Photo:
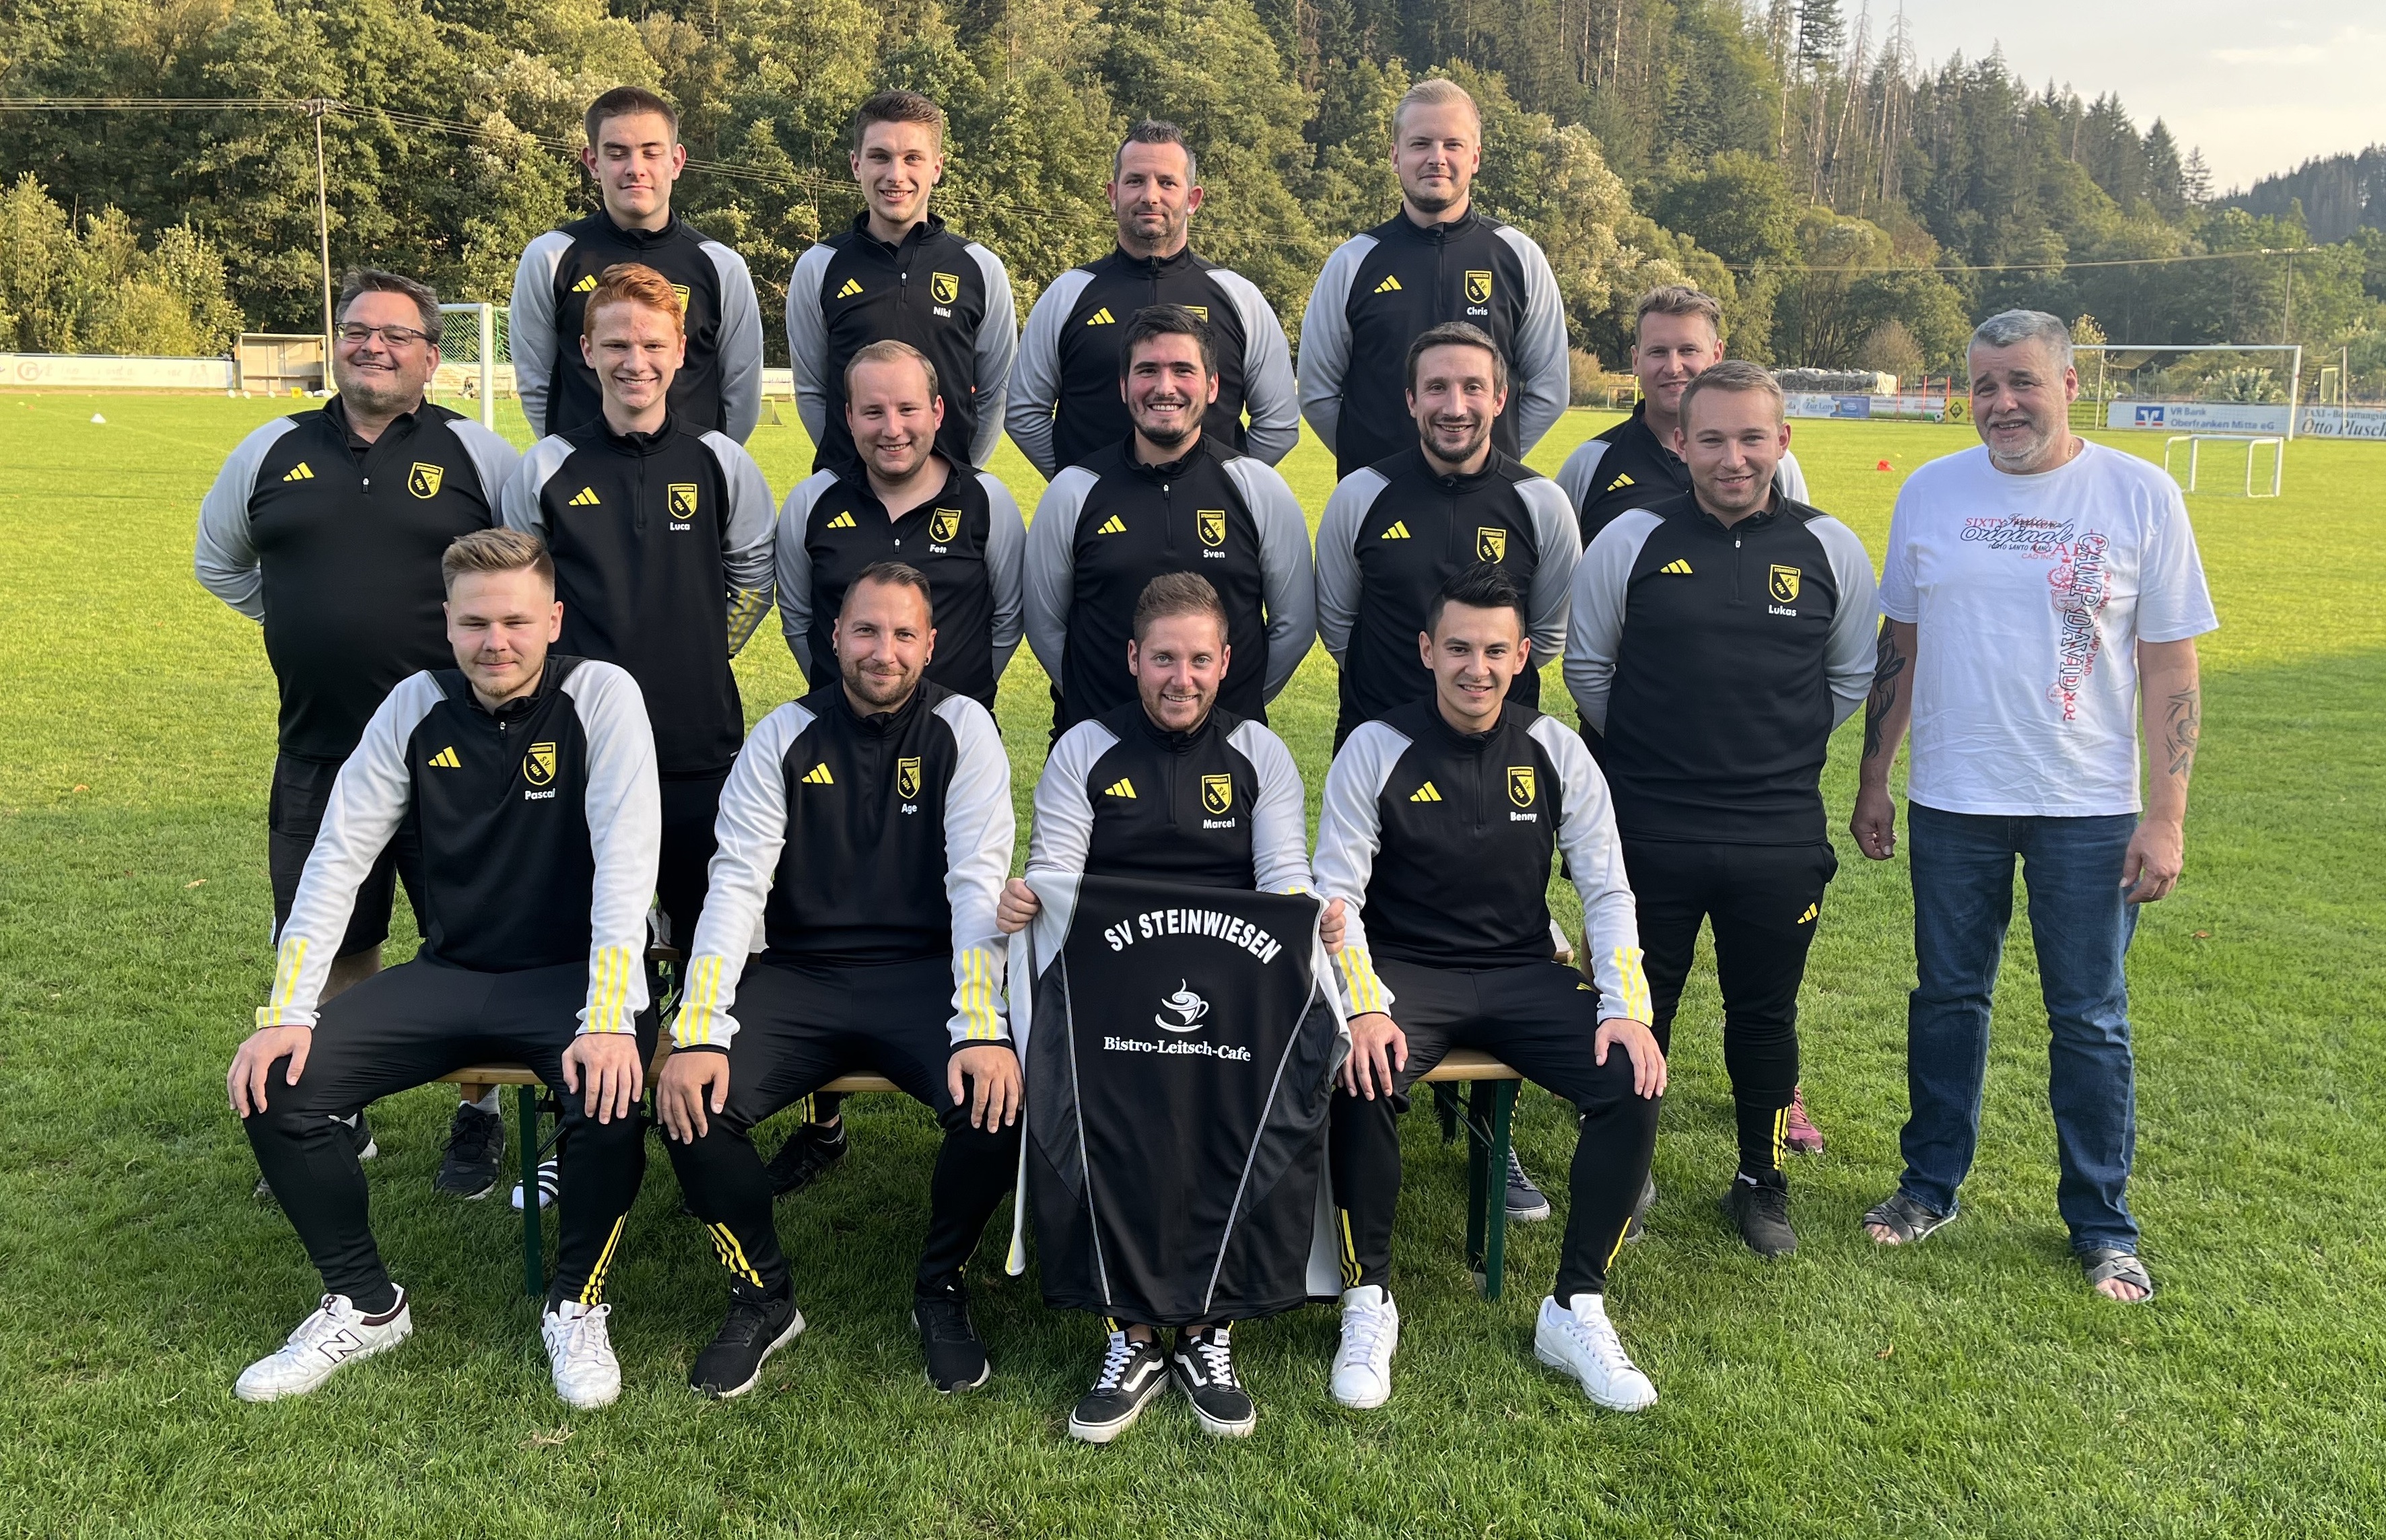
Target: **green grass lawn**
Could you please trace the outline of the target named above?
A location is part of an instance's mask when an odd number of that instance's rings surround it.
[[[626,1394],[605,1413],[574,1415],[553,1397],[520,1275],[514,1215],[430,1195],[451,1097],[426,1088],[376,1108],[375,1220],[394,1273],[414,1292],[417,1339],[297,1403],[244,1406],[230,1385],[312,1305],[316,1279],[278,1211],[249,1197],[256,1169],[223,1097],[222,1071],[269,981],[264,809],[274,696],[256,630],[195,586],[189,566],[196,503],[232,444],[289,402],[0,395],[0,1531],[31,1534],[2375,1534],[2386,1508],[2386,1257],[2379,1248],[2380,944],[2386,639],[2373,445],[2297,443],[2279,501],[2191,500],[2224,627],[2204,649],[2208,705],[2184,883],[2141,925],[2132,967],[2141,1061],[2138,1208],[2163,1296],[2147,1309],[2106,1305],[2083,1288],[2055,1212],[2043,1026],[2022,923],[2000,995],[1982,1154],[1958,1224],[1910,1255],[1877,1251],[1856,1221],[1895,1182],[1911,953],[1905,873],[1846,850],[1808,975],[1805,1083],[1830,1152],[1794,1170],[1802,1253],[1768,1267],[1742,1249],[1714,1204],[1734,1158],[1711,983],[1685,999],[1649,1239],[1620,1260],[1612,1308],[1664,1398],[1646,1416],[1605,1415],[1529,1358],[1532,1314],[1555,1266],[1558,1223],[1511,1231],[1511,1289],[1496,1307],[1476,1299],[1463,1267],[1463,1163],[1413,1117],[1396,1269],[1407,1328],[1391,1406],[1347,1415],[1325,1394],[1333,1312],[1302,1310],[1238,1335],[1262,1421],[1245,1443],[1206,1440],[1176,1399],[1109,1450],[1073,1446],[1061,1426],[1097,1357],[1096,1324],[1042,1309],[1032,1280],[1001,1276],[998,1235],[979,1255],[976,1312],[998,1368],[983,1394],[946,1402],[923,1385],[905,1310],[936,1131],[924,1111],[885,1096],[857,1102],[854,1158],[779,1217],[810,1330],[741,1402],[697,1401],[684,1374],[718,1321],[724,1283],[657,1148],[611,1291]],[[1917,463],[1974,442],[1961,428],[1798,423],[1814,495],[1880,552],[1895,487]],[[1332,725],[1332,663],[1316,653],[1275,713],[1316,793]],[[1023,812],[1044,745],[1046,681],[1023,648],[1002,691]],[[772,622],[739,661],[750,717],[802,689]],[[1526,1094],[1517,1142],[1536,1172],[1562,1171],[1571,1131],[1552,1097]],[[753,447],[782,494],[810,457],[785,407]],[[1306,442],[1286,468],[1313,519],[1330,489],[1330,459]],[[1606,419],[1575,413],[1533,457],[1547,470]],[[1826,779],[1835,822],[1852,793],[1852,724]],[[1007,444],[996,466],[1029,505],[1037,481]]]

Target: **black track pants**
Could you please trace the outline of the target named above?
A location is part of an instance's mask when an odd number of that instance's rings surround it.
[[[1563,1302],[1580,1293],[1603,1293],[1606,1274],[1650,1169],[1660,1103],[1635,1094],[1630,1058],[1621,1046],[1611,1048],[1605,1065],[1595,1063],[1597,995],[1576,970],[1551,961],[1472,972],[1426,967],[1377,958],[1377,971],[1395,997],[1390,1012],[1407,1037],[1408,1062],[1396,1075],[1398,1095],[1368,1100],[1337,1090],[1332,1106],[1328,1152],[1339,1216],[1344,1285],[1388,1284],[1393,1219],[1402,1173],[1395,1116],[1408,1109],[1410,1086],[1455,1046],[1488,1052],[1578,1108],[1581,1128],[1570,1172],[1570,1207],[1553,1295]]]
[[[1724,1052],[1737,1106],[1741,1170],[1752,1172],[1781,1170],[1783,1119],[1799,1082],[1797,1001],[1826,887],[1838,869],[1830,845],[1762,845],[1624,840],[1623,852],[1636,903],[1656,1034],[1669,1053],[1671,1031],[1702,920],[1712,923],[1724,1011]]]
[[[952,973],[948,959],[839,968],[757,960],[742,975],[733,1012],[739,1025],[728,1052],[732,1078],[724,1109],[694,1144],[665,1141],[690,1208],[710,1233],[717,1253],[741,1289],[774,1295],[785,1285],[789,1271],[773,1226],[771,1182],[749,1136],[755,1125],[848,1071],[875,1070],[935,1111],[946,1133],[931,1183],[929,1229],[914,1281],[917,1292],[929,1295],[956,1285],[993,1212],[1016,1181],[1020,1128],[972,1129],[966,1105],[952,1102],[947,1085]]]
[[[337,1123],[382,1096],[421,1085],[455,1069],[488,1060],[524,1062],[563,1098],[565,1134],[559,1146],[560,1239],[550,1298],[598,1304],[647,1162],[641,1110],[602,1124],[584,1115],[584,1096],[564,1091],[560,1058],[574,1037],[589,976],[584,962],[501,974],[466,970],[419,958],[370,977],[325,1004],[299,1084],[285,1085],[286,1058],[270,1070],[265,1108],[244,1121],[260,1168],[323,1279],[326,1292],[346,1295],[368,1314],[387,1308],[395,1294],[370,1231],[367,1185],[347,1129]],[[638,1023],[640,1056],[650,1061],[657,1029],[651,1012]]]
[[[710,862],[716,849],[715,827],[727,771],[689,778],[667,777],[660,780],[661,833],[656,899],[669,924],[671,944],[685,955],[691,950],[707,892]]]

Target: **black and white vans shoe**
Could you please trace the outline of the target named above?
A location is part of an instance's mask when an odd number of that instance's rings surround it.
[[[1547,1220],[1551,1216],[1551,1207],[1548,1199],[1525,1171],[1513,1147],[1508,1152],[1506,1171],[1505,1210],[1510,1222],[1535,1222]]]
[[[1073,1438],[1103,1445],[1118,1437],[1137,1420],[1148,1404],[1165,1389],[1169,1381],[1168,1363],[1156,1339],[1132,1340],[1124,1330],[1112,1330],[1096,1383],[1073,1410],[1067,1430]]]
[[[499,1180],[505,1141],[503,1118],[469,1102],[458,1103],[433,1184],[436,1192],[469,1202],[488,1196]]]
[[[1239,1383],[1232,1360],[1229,1324],[1222,1323],[1203,1330],[1180,1332],[1173,1361],[1174,1376],[1193,1406],[1204,1432],[1217,1437],[1243,1437],[1252,1433],[1256,1421],[1256,1406]]]
[[[761,1299],[734,1292],[729,1312],[712,1342],[698,1356],[690,1373],[690,1384],[699,1395],[723,1399],[740,1396],[755,1387],[766,1359],[799,1334],[807,1324],[788,1292]]]

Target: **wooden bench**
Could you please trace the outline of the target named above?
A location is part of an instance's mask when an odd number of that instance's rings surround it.
[[[1468,1137],[1468,1211],[1466,1250],[1468,1266],[1486,1299],[1498,1300],[1502,1291],[1506,1221],[1505,1174],[1520,1073],[1489,1056],[1473,1050],[1454,1049],[1421,1081],[1436,1085],[1446,1143],[1462,1128]],[[539,1138],[541,1082],[533,1070],[521,1064],[490,1063],[461,1068],[437,1079],[467,1088],[511,1085],[517,1088],[518,1137],[523,1200],[523,1278],[526,1294],[541,1296],[546,1288],[542,1213],[537,1198],[539,1160],[546,1146]],[[867,1072],[841,1076],[819,1090],[849,1095],[898,1092],[898,1086],[881,1075]],[[672,1050],[667,1038],[659,1044],[648,1075],[649,1086]],[[1463,1113],[1454,1096],[1443,1101],[1438,1086],[1470,1086]]]

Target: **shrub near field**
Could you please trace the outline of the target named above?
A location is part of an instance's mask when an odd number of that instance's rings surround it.
[[[302,1402],[251,1408],[230,1398],[232,1378],[302,1315],[318,1285],[279,1212],[250,1198],[255,1166],[223,1100],[222,1070],[267,983],[270,907],[261,834],[274,696],[254,629],[195,587],[188,569],[196,501],[240,435],[289,403],[0,396],[10,468],[0,495],[0,1530],[32,1534],[2357,1534],[2386,1504],[2377,1403],[2386,1367],[2386,1267],[2379,1254],[2381,777],[2386,650],[2368,491],[2386,464],[2375,446],[2295,444],[2280,501],[2191,500],[2225,629],[2205,642],[2206,727],[2181,890],[2145,915],[2133,957],[2141,1131],[2135,1197],[2164,1296],[2149,1309],[2110,1307],[2084,1291],[2055,1215],[2041,1017],[2021,923],[1999,1001],[1982,1157],[1960,1223],[1911,1255],[1877,1252],[1855,1221],[1895,1181],[1910,945],[1903,871],[1843,852],[1805,993],[1806,1087],[1831,1151],[1794,1170],[1802,1254],[1769,1269],[1741,1248],[1713,1205],[1733,1158],[1712,984],[1686,1000],[1649,1239],[1619,1262],[1614,1308],[1664,1399],[1639,1419],[1602,1414],[1529,1358],[1530,1316],[1554,1266],[1559,1223],[1512,1230],[1511,1291],[1497,1307],[1476,1298],[1463,1268],[1462,1162],[1410,1118],[1396,1283],[1407,1321],[1395,1401],[1380,1414],[1345,1415],[1326,1396],[1332,1312],[1305,1310],[1238,1334],[1263,1415],[1254,1439],[1213,1444],[1173,1404],[1112,1450],[1072,1446],[1061,1423],[1091,1372],[1099,1331],[1001,1274],[998,1238],[980,1253],[973,1287],[998,1373],[984,1393],[946,1402],[923,1386],[904,1310],[936,1131],[894,1097],[857,1101],[855,1157],[780,1216],[811,1329],[745,1401],[698,1402],[683,1376],[717,1321],[723,1283],[657,1149],[612,1291],[627,1393],[609,1412],[573,1415],[553,1398],[516,1264],[514,1215],[430,1195],[450,1096],[426,1089],[376,1109],[375,1220],[394,1272],[415,1292],[418,1338]],[[1797,429],[1815,494],[1879,552],[1902,474],[1973,441],[1963,430],[1814,422]],[[1275,713],[1315,792],[1331,731],[1333,668],[1312,656]],[[1046,681],[1023,650],[1001,699],[1023,817],[1044,743]],[[1517,1137],[1526,1164],[1561,1191],[1571,1125],[1552,1097],[1526,1094]],[[738,665],[752,717],[803,688],[769,624]],[[754,448],[782,491],[810,464],[798,429],[764,427]],[[1313,517],[1329,492],[1329,459],[1306,443],[1287,468]],[[1608,418],[1575,413],[1533,458],[1549,470]],[[1852,794],[1852,724],[1826,778],[1835,824]],[[1007,446],[996,468],[1030,502],[1036,481]]]

